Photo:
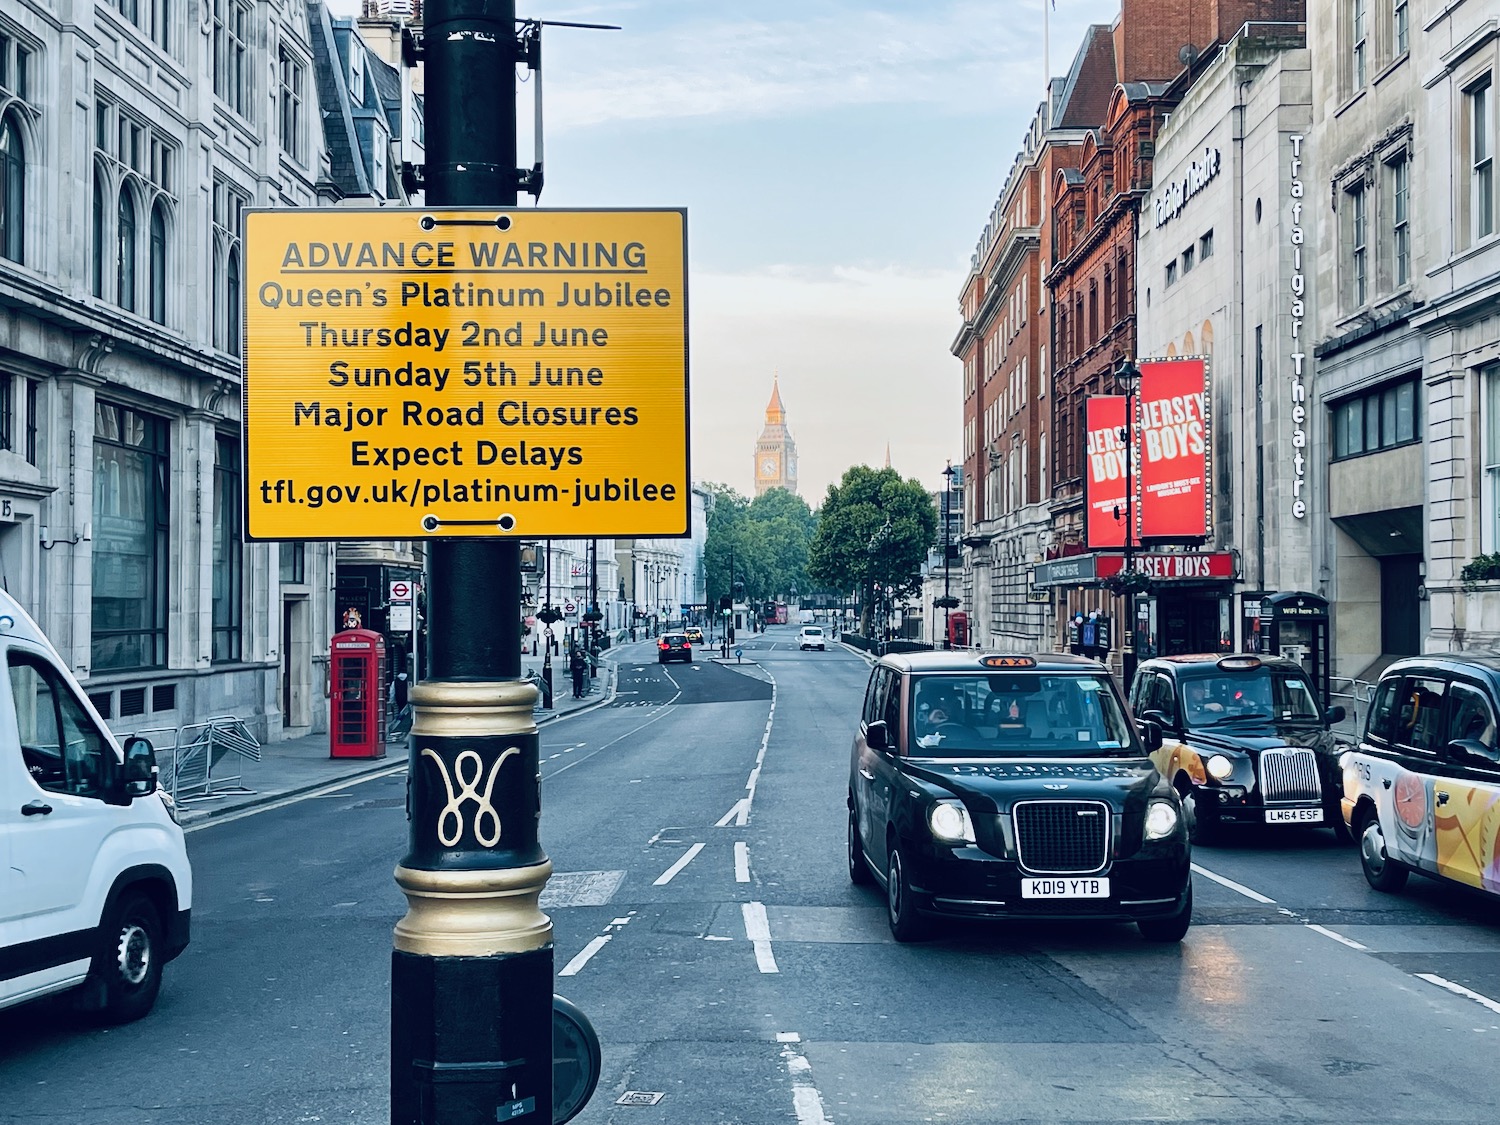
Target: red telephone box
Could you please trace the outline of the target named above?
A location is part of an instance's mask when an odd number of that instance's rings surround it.
[[[950,613],[948,622],[950,646],[954,648],[966,648],[969,643],[968,616],[965,612],[958,611]]]
[[[384,756],[385,717],[384,694],[384,640],[379,633],[364,629],[352,629],[334,634],[331,640],[331,676],[332,680],[330,730],[331,758],[376,758]]]

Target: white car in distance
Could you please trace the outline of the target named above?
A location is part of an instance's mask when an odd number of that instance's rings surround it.
[[[825,651],[825,640],[822,628],[818,626],[805,626],[800,629],[799,640],[799,650],[806,650],[814,647],[820,651]]]

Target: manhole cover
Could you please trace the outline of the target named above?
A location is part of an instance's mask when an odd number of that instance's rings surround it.
[[[664,1092],[628,1091],[615,1101],[617,1105],[628,1106],[655,1106],[664,1098]]]
[[[609,902],[624,881],[626,871],[567,872],[552,874],[541,895],[540,904],[543,909],[588,906],[603,906]]]

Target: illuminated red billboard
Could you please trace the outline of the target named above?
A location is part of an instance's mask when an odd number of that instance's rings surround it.
[[[1121,396],[1096,396],[1088,396],[1085,402],[1085,434],[1086,448],[1085,499],[1086,541],[1089,548],[1123,547],[1126,543],[1127,511],[1127,449],[1120,436],[1126,417],[1126,399]]]
[[[1141,371],[1137,420],[1139,530],[1142,539],[1203,539],[1210,531],[1210,404],[1206,362],[1200,358],[1143,361],[1138,364]]]

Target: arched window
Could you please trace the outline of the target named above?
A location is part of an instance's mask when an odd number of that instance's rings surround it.
[[[93,229],[92,292],[97,297],[104,297],[105,262],[106,254],[105,240],[106,234],[106,208],[104,188],[99,167],[96,164],[94,172],[93,205]]]
[[[149,314],[152,320],[161,324],[166,324],[166,285],[167,243],[166,224],[163,204],[158,201],[152,208],[150,222],[149,291]]]
[[[1211,356],[1213,351],[1213,330],[1210,321],[1205,321],[1201,327],[1200,336],[1200,341],[1202,353],[1206,356]]]
[[[241,340],[240,318],[241,290],[240,266],[237,246],[231,249],[228,256],[226,276],[226,331],[225,350],[237,356],[241,352]]]
[[[1194,339],[1192,332],[1188,331],[1185,335],[1183,343],[1183,354],[1188,356],[1196,354]]]
[[[19,262],[23,261],[24,245],[24,221],[25,155],[19,128],[13,116],[8,115],[0,124],[0,256]]]
[[[136,306],[136,220],[135,207],[128,188],[122,188],[119,201],[117,239],[118,248],[117,277],[117,304],[130,311],[134,311]]]

